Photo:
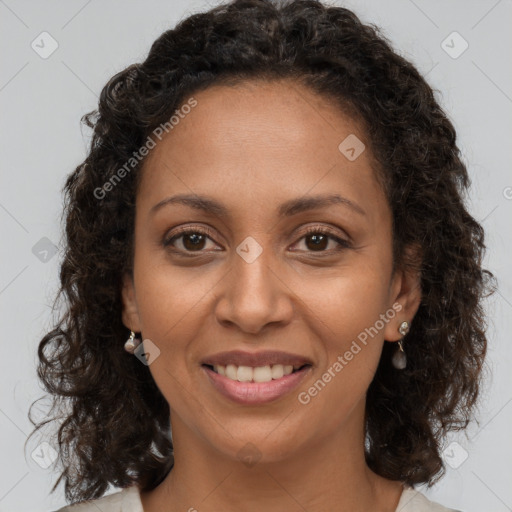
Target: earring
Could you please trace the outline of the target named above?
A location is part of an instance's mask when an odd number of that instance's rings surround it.
[[[131,333],[129,339],[125,342],[124,347],[126,351],[132,354],[133,354],[135,350],[141,342],[141,340],[135,337],[135,332],[131,331]]]
[[[405,353],[403,349],[403,339],[398,342],[398,348],[395,352],[392,357],[392,363],[395,368],[400,370],[405,368],[407,363],[407,358]],[[400,324],[398,331],[399,330],[400,335],[405,336],[409,331],[409,324],[406,320]]]

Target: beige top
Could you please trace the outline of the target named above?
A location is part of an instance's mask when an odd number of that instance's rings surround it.
[[[143,512],[143,510],[138,487],[134,485],[113,494],[89,501],[66,506],[54,512]],[[409,487],[404,487],[402,494],[395,512],[461,512],[456,510],[447,508],[437,503],[431,501],[421,493]]]

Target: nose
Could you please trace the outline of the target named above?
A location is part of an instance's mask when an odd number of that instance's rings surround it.
[[[270,324],[283,326],[290,322],[294,313],[293,294],[282,275],[277,269],[278,263],[270,261],[270,250],[264,250],[254,261],[249,262],[237,254],[233,259],[233,265],[220,286],[220,298],[216,304],[216,315],[218,322],[225,327],[236,326],[245,333],[256,334],[267,328]]]

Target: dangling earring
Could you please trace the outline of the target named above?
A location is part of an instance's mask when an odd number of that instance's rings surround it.
[[[135,332],[131,331],[131,333],[129,339],[125,342],[124,347],[126,351],[132,354],[133,354],[135,350],[141,342],[141,340],[135,337]]]
[[[400,370],[405,368],[407,363],[407,358],[405,353],[403,349],[403,339],[398,342],[398,348],[395,352],[392,357],[392,363],[395,368]],[[407,321],[403,321],[398,330],[403,337],[409,332],[409,325]]]

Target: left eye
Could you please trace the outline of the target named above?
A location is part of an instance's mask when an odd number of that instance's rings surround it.
[[[335,252],[349,247],[349,242],[336,236],[327,231],[317,228],[310,228],[299,240],[305,240],[306,247],[312,252],[330,252],[330,250],[326,250],[329,243],[329,241],[334,241],[338,247],[333,249]]]

